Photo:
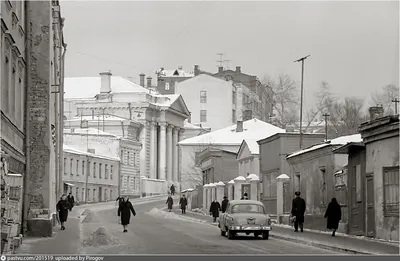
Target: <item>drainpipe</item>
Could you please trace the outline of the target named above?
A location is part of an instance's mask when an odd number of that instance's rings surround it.
[[[24,115],[25,119],[25,124],[24,128],[25,136],[25,158],[26,162],[25,167],[25,173],[23,181],[23,199],[22,206],[23,210],[22,217],[23,222],[22,227],[22,232],[24,235],[24,231],[27,231],[27,222],[30,206],[29,182],[30,168],[30,136],[29,131],[30,127],[29,120],[30,106],[28,97],[30,96],[28,91],[31,83],[30,76],[31,55],[30,57],[31,50],[32,40],[30,32],[31,32],[31,26],[29,12],[31,1],[24,1],[26,13],[25,11],[25,15],[26,41],[25,56],[26,60],[25,75],[25,80],[24,78],[25,86],[25,111]]]
[[[59,169],[60,181],[59,179],[60,185],[59,183],[60,189],[61,194],[63,194],[64,185],[63,184],[64,164],[63,149],[63,140],[64,118],[64,87],[65,65],[65,56],[67,49],[67,44],[65,44],[62,38],[62,41],[63,50],[61,58],[60,88],[60,92],[59,96],[60,102],[59,107],[60,105],[60,116],[59,114],[60,120],[59,127],[60,131],[59,138],[59,150],[60,160]]]
[[[90,172],[90,167],[91,159],[89,155],[87,155],[87,167],[86,165],[87,169],[86,173],[85,188],[85,204],[89,203],[88,202],[89,193],[88,192],[88,179]]]

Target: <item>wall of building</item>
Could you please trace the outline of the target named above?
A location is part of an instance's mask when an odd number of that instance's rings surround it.
[[[324,216],[327,206],[331,200],[336,195],[335,191],[334,174],[337,170],[341,169],[343,165],[347,163],[346,155],[341,155],[335,158],[335,154],[332,154],[332,147],[329,146],[324,148],[313,151],[288,159],[288,163],[291,165],[290,177],[293,177],[294,190],[299,190],[306,203],[306,215],[308,226],[312,229],[324,230],[326,226],[326,221]],[[346,218],[341,221],[345,221],[348,219]],[[336,158],[339,162],[335,162]]]
[[[69,192],[72,192],[77,202],[85,202],[86,200],[85,196],[87,196],[87,202],[98,202],[114,200],[118,197],[120,173],[119,169],[120,165],[119,161],[105,158],[93,155],[94,156],[89,156],[76,153],[64,152],[64,174],[63,178],[64,182],[73,184],[74,185]],[[101,168],[99,167],[101,163]]]
[[[220,174],[219,175],[215,177],[216,182],[222,181],[223,182],[228,182],[233,179],[237,177],[237,173],[239,172],[239,168],[238,163],[236,159],[236,154],[226,152],[222,151],[222,155],[219,160],[215,162],[215,167],[220,170]]]
[[[239,176],[241,176],[245,177],[249,174],[257,174],[255,175],[259,176],[259,171],[260,165],[258,155],[254,155],[254,156],[238,161],[239,167]]]
[[[64,144],[72,146],[82,151],[87,151],[87,149],[94,149],[96,154],[103,155],[107,155],[111,157],[121,157],[120,150],[120,139],[115,136],[109,135],[90,134],[88,135],[80,133],[64,133]]]
[[[172,76],[170,77],[158,77],[157,80],[157,89],[159,93],[164,94],[175,94],[176,92],[175,87],[177,84],[178,83],[189,79],[193,77],[184,77],[178,76],[174,77]],[[166,87],[167,83],[169,85],[167,89]]]
[[[375,211],[375,229],[376,237],[381,239],[399,241],[399,217],[385,217],[383,213],[383,167],[399,166],[399,137],[397,131],[397,136],[366,144],[366,173],[373,173],[374,177],[375,205],[374,207]]]
[[[121,172],[120,195],[127,195],[130,197],[140,197],[140,151],[141,149],[139,144],[135,144],[130,141],[122,141],[120,153],[121,163]]]
[[[191,114],[191,123],[200,123],[204,127],[210,127],[212,131],[217,130],[232,125],[232,92],[233,88],[232,83],[228,82],[206,75],[200,75],[189,80],[182,82],[177,85],[176,93],[181,94]],[[200,91],[207,91],[207,103],[201,103],[200,101]],[[205,109],[207,112],[207,117],[206,122],[201,122],[200,111]],[[225,97],[222,100],[221,97]]]

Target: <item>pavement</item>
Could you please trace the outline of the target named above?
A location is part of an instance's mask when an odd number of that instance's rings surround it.
[[[128,233],[123,233],[122,226],[118,224],[115,203],[111,202],[101,206],[89,205],[79,208],[74,208],[65,231],[56,231],[52,239],[37,240],[24,247],[29,254],[37,253],[46,254],[69,254],[74,250],[73,254],[116,254],[120,255],[137,254],[229,254],[250,255],[259,254],[263,255],[272,254],[298,255],[305,254],[318,254],[333,255],[342,253],[273,238],[266,240],[252,236],[238,237],[234,240],[229,240],[225,237],[220,236],[219,228],[211,226],[194,218],[190,219],[174,213],[168,213],[159,209],[166,206],[164,198],[157,200],[133,203],[137,215],[131,218],[131,223],[128,227]],[[23,240],[23,245],[27,244],[27,240]]]
[[[338,235],[335,237],[331,237],[331,232],[323,233],[305,229],[303,233],[295,233],[293,228],[288,226],[274,225],[270,233],[270,237],[303,244],[316,247],[323,249],[345,252],[351,254],[376,255],[399,255],[400,252],[399,247],[399,243],[384,242],[376,240],[366,239],[358,237],[353,237],[346,235]],[[197,220],[202,223],[205,223],[210,225],[217,226],[217,223],[212,223],[212,218],[213,217],[194,212],[188,211],[186,215],[182,215],[180,209],[175,208],[173,212],[191,220]]]

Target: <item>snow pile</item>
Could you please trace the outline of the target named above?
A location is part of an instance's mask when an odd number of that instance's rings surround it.
[[[201,208],[196,208],[191,210],[193,211],[191,212],[200,213],[198,214],[208,215],[208,213],[207,213]]]
[[[83,245],[86,246],[106,246],[111,245],[120,244],[120,241],[115,238],[114,238],[109,235],[104,227],[101,227],[96,230],[96,231],[92,233],[88,239],[83,241]]]
[[[149,214],[153,216],[157,216],[162,217],[166,215],[166,212],[161,210],[157,208],[154,208],[152,209],[146,213]]]
[[[92,221],[94,213],[93,215],[93,212],[87,209],[81,214],[85,217],[84,218],[83,221],[81,221],[87,223]]]

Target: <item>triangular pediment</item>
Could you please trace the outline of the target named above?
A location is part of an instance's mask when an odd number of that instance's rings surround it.
[[[252,154],[245,140],[244,139],[239,149],[237,156],[237,160],[238,160],[252,156]]]
[[[185,103],[181,95],[171,104],[170,108],[176,111],[186,115],[189,117],[190,116],[190,112]]]

